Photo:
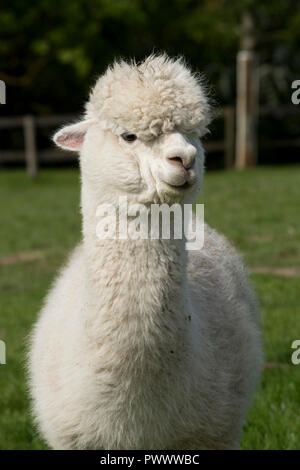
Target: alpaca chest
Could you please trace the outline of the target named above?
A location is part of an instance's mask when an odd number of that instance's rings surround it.
[[[167,360],[159,362],[154,360],[148,361],[144,359],[143,365],[136,360],[134,364],[123,365],[122,370],[116,370],[109,372],[100,369],[94,377],[94,389],[98,386],[98,395],[93,411],[91,411],[89,419],[95,423],[96,435],[99,435],[104,448],[122,448],[126,449],[141,448],[159,448],[164,442],[167,446],[170,437],[176,428],[176,434],[185,435],[186,427],[182,420],[182,412],[187,409],[189,401],[189,380],[179,366]]]
[[[88,422],[89,426],[79,424],[80,428],[84,429],[84,447],[93,448],[146,448],[150,448],[154,444],[160,448],[162,441],[166,442],[174,430],[184,434],[185,428],[181,414],[189,402],[189,354],[187,346],[183,341],[176,345],[173,335],[169,331],[167,336],[168,340],[161,334],[147,331],[147,336],[143,329],[136,330],[137,326],[129,328],[131,335],[119,337],[121,333],[116,330],[105,333],[106,342],[95,351],[92,359],[91,351],[87,351],[86,357],[89,358],[89,369],[83,362],[81,367],[82,375],[78,385],[72,388],[81,390],[78,395],[73,394],[74,408],[81,407],[82,411],[80,418],[82,423]],[[89,390],[93,390],[92,396]]]

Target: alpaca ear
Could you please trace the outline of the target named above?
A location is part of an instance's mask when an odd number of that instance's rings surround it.
[[[65,126],[54,135],[53,140],[57,146],[67,150],[76,151],[80,150],[84,140],[85,135],[90,126],[94,124],[96,121],[92,119],[88,119],[72,125]]]

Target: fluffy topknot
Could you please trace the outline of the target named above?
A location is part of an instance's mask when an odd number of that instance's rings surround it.
[[[135,133],[139,138],[148,140],[163,133],[177,129],[189,133],[193,132],[200,136],[204,135],[207,131],[207,126],[211,119],[210,107],[205,92],[205,88],[200,77],[192,73],[181,58],[173,59],[164,54],[162,55],[151,55],[139,64],[122,61],[114,63],[98,80],[92,91],[86,109],[86,117],[99,120],[105,129],[109,129],[115,134],[121,134],[125,132]]]

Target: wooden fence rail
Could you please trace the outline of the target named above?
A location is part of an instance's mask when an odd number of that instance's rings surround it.
[[[60,151],[60,150],[53,147],[43,150],[38,150],[36,135],[40,128],[44,128],[57,127],[75,119],[73,115],[56,115],[41,117],[29,115],[24,116],[8,117],[0,117],[0,130],[9,130],[21,128],[23,131],[24,150],[0,150],[0,163],[7,163],[13,161],[25,161],[27,172],[30,178],[35,178],[37,174],[39,161],[73,160],[74,156],[67,152]]]
[[[0,130],[8,130],[20,128],[23,129],[24,143],[24,150],[0,150],[0,163],[6,163],[13,160],[21,161],[25,161],[27,172],[30,178],[35,178],[38,171],[38,165],[40,161],[70,161],[75,159],[74,154],[62,151],[53,147],[48,149],[40,150],[37,147],[37,141],[36,137],[40,128],[51,128],[58,127],[66,123],[74,121],[75,115],[55,115],[44,117],[25,115],[27,116],[7,117],[0,118]],[[226,168],[232,167],[234,162],[235,128],[234,118],[235,112],[233,107],[227,107],[220,110],[217,118],[224,119],[224,140],[216,141],[205,141],[204,146],[207,153],[216,152],[223,152],[224,154]]]
[[[25,162],[28,174],[30,178],[35,178],[38,171],[39,162],[70,161],[74,161],[75,158],[73,153],[54,148],[54,146],[43,150],[37,148],[37,136],[41,128],[48,128],[50,136],[50,130],[74,121],[77,116],[71,115],[55,115],[44,117],[25,115],[27,116],[5,117],[0,117],[0,131],[3,130],[21,129],[23,132],[24,150],[0,150],[0,164],[10,162],[14,160]],[[236,123],[235,108],[230,106],[221,108],[216,119],[222,119],[224,123],[224,138],[218,141],[214,140],[204,140],[203,144],[207,153],[220,152],[224,153],[224,167],[229,168],[233,167],[235,163],[235,151]],[[284,107],[270,108],[262,108],[259,112],[259,116],[271,115],[281,117],[299,113],[297,106],[282,106]],[[292,146],[296,147],[300,146],[300,139],[282,139],[263,142],[262,145],[267,148],[272,147]]]

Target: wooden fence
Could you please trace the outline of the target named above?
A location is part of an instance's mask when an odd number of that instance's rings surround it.
[[[24,150],[0,150],[0,163],[8,163],[14,161],[23,161],[25,162],[28,174],[33,179],[37,174],[39,162],[62,161],[70,161],[74,160],[74,153],[59,150],[53,146],[43,150],[38,149],[37,144],[37,134],[41,128],[49,128],[49,141],[51,133],[50,129],[59,127],[68,122],[72,122],[74,119],[74,115],[55,115],[47,117],[40,117],[30,115],[0,118],[0,130],[23,129]]]
[[[54,129],[66,123],[74,121],[75,115],[55,115],[47,117],[40,117],[29,115],[17,117],[8,117],[0,118],[0,130],[23,129],[24,150],[0,150],[0,164],[15,161],[24,161],[26,166],[29,177],[34,178],[37,174],[39,163],[43,162],[66,161],[73,161],[75,157],[73,153],[57,149],[53,146],[43,150],[38,149],[37,142],[37,135],[41,128],[49,128],[49,137],[51,134],[50,129]],[[233,166],[234,162],[235,128],[234,107],[226,107],[219,111],[217,118],[224,120],[224,139],[219,141],[211,140],[205,141],[204,146],[207,153],[216,152],[224,152],[225,164],[227,168]]]
[[[0,117],[0,130],[22,129],[23,133],[24,146],[23,150],[0,150],[0,164],[14,161],[25,162],[29,177],[34,178],[37,174],[39,163],[50,162],[68,162],[72,161],[76,158],[73,152],[63,151],[52,146],[42,150],[38,148],[37,141],[38,134],[42,128],[50,130],[46,134],[50,136],[53,130],[66,123],[74,122],[76,117],[73,115],[55,115],[47,117],[41,117],[28,115],[17,117]],[[225,107],[220,110],[216,119],[222,119],[224,128],[224,138],[221,140],[205,140],[203,144],[207,153],[222,152],[224,155],[224,168],[230,168],[236,165],[235,158],[235,140],[236,136],[235,123],[235,107]],[[282,118],[288,115],[299,114],[297,106],[283,106],[275,108],[262,108],[259,112],[259,116],[263,116],[270,115]],[[300,147],[300,139],[274,139],[271,141],[266,141],[261,143],[264,148],[276,147]]]

